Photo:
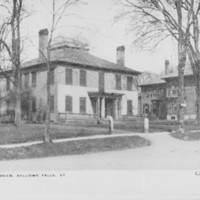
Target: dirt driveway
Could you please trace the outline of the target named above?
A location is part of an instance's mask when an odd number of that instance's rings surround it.
[[[133,149],[109,152],[93,153],[92,154],[80,155],[66,156],[35,159],[24,160],[10,161],[0,161],[1,170],[5,171],[8,170],[180,170],[193,170],[200,169],[200,141],[182,141],[174,138],[169,135],[169,133],[155,133],[151,134],[136,134],[148,139],[152,142],[151,146]]]

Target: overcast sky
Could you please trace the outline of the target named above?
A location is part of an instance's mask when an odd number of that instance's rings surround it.
[[[62,35],[60,36],[73,37],[73,35],[81,35],[89,40],[90,48],[90,53],[98,57],[106,59],[113,62],[116,62],[116,47],[120,45],[125,45],[126,49],[126,61],[125,59],[126,66],[139,71],[150,71],[159,73],[164,70],[164,63],[167,58],[170,61],[171,65],[177,66],[177,52],[175,44],[170,40],[164,42],[156,49],[154,53],[144,52],[139,51],[131,45],[131,40],[132,42],[136,36],[132,34],[127,36],[126,29],[128,28],[128,24],[123,22],[114,23],[113,18],[117,13],[119,8],[114,5],[114,0],[83,0],[87,4],[75,5],[66,11],[71,14],[62,19],[54,36]],[[32,11],[32,15],[26,19],[26,20],[23,24],[22,30],[25,36],[29,36],[29,42],[26,43],[26,60],[37,57],[38,53],[37,51],[38,41],[38,31],[43,28],[48,28],[51,21],[51,16],[49,12],[51,8],[51,0],[35,0],[33,1],[27,1],[26,6],[28,10]]]

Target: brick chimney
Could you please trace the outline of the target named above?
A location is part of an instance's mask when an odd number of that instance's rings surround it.
[[[39,58],[40,60],[44,59],[44,56],[47,56],[47,52],[48,36],[48,29],[41,29],[39,32]]]
[[[169,60],[165,60],[165,75],[169,74],[169,69],[170,71],[169,66]]]
[[[117,46],[116,53],[117,63],[118,65],[125,66],[125,47],[123,46],[119,46],[118,48]]]

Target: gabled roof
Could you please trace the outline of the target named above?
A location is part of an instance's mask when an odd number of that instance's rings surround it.
[[[51,54],[51,62],[60,62],[73,65],[78,65],[81,67],[87,67],[91,68],[107,70],[112,71],[118,71],[118,72],[134,74],[135,75],[140,74],[140,72],[133,70],[129,68],[125,67],[119,65],[103,59],[97,57],[92,55],[86,50],[79,49],[77,48],[73,48],[66,46],[62,48],[60,48],[52,49]],[[38,59],[34,59],[32,60],[27,62],[22,65],[23,68],[26,68],[39,65],[44,64],[44,61]]]
[[[162,84],[166,83],[166,82],[158,77],[152,77],[154,78],[150,78],[141,84],[139,85],[141,86],[154,85],[158,84]]]

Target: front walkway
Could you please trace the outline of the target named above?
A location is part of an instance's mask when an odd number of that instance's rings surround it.
[[[200,141],[182,141],[174,138],[169,135],[169,133],[150,133],[148,134],[133,134],[135,135],[139,135],[150,140],[153,144],[151,146],[143,147],[139,148],[108,152],[93,153],[89,154],[79,155],[65,156],[45,158],[36,159],[32,159],[12,161],[0,161],[1,170],[65,170],[181,170],[195,170],[200,169]]]

